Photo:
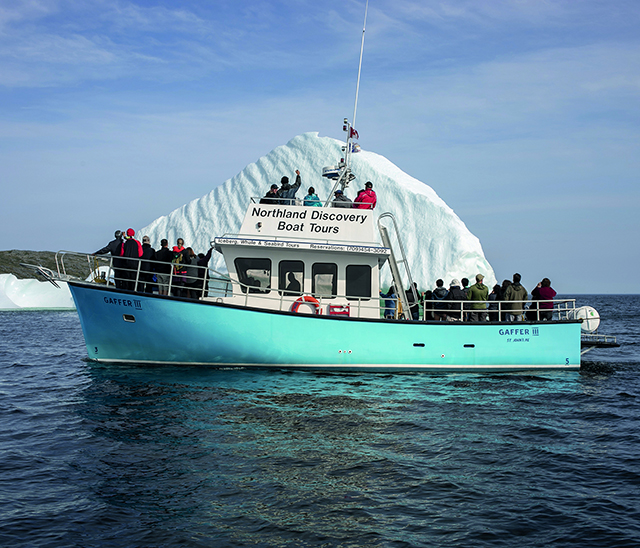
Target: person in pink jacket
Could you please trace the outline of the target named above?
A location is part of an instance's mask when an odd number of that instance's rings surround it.
[[[374,209],[377,201],[376,193],[372,189],[373,185],[369,180],[365,185],[365,189],[360,191],[354,202],[353,208],[366,209]]]

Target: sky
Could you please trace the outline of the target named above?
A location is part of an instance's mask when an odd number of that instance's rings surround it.
[[[3,0],[0,4],[0,249],[95,251],[107,243],[116,229],[136,229],[207,193],[274,148],[305,132],[343,139],[342,119],[352,119],[365,1],[291,0],[141,1],[113,0]],[[635,0],[370,0],[356,124],[362,148],[383,155],[407,173],[432,187],[480,240],[499,280],[519,271],[528,290],[546,276],[559,293],[639,293],[633,278],[639,269],[640,211],[640,3]],[[378,187],[379,207],[384,207],[384,189]]]

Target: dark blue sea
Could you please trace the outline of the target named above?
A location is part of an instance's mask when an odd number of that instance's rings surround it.
[[[88,362],[77,314],[68,312],[2,312],[0,316],[0,547],[520,547],[638,547],[640,536],[640,296],[578,296],[580,303],[595,305],[602,317],[601,333],[616,334],[623,347],[587,353],[580,372],[488,374],[353,375],[271,371],[221,370],[202,368],[105,366]]]

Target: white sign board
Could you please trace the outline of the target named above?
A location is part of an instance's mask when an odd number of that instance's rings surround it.
[[[312,207],[285,205],[251,204],[247,210],[240,234],[246,236],[312,239],[375,244],[373,221],[373,215],[371,210],[359,209]]]

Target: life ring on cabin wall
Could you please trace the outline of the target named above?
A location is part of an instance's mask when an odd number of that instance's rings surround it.
[[[301,304],[306,303],[313,305],[315,308],[315,314],[317,315],[321,314],[321,308],[320,304],[318,300],[311,296],[304,295],[299,298],[294,302],[292,306],[291,311],[295,313],[297,312]]]

